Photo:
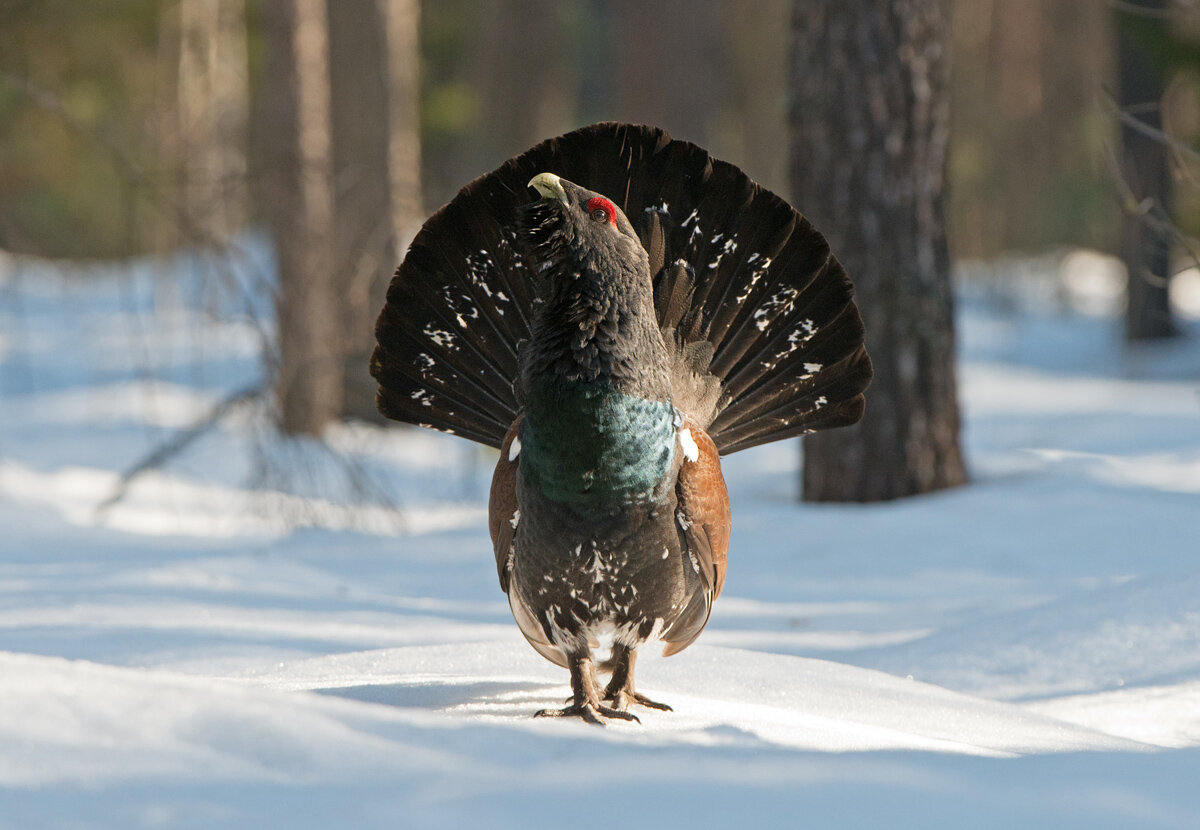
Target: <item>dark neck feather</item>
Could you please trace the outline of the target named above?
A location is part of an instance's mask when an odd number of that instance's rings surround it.
[[[660,400],[669,394],[666,350],[654,316],[648,274],[599,274],[585,266],[574,278],[555,279],[533,323],[528,352],[527,380],[548,373],[567,379],[588,382],[603,380],[611,382],[618,391]]]
[[[521,428],[523,481],[554,501],[595,505],[661,499],[674,459],[674,418],[666,348],[656,319],[646,253],[636,241],[602,236],[591,245],[577,245],[560,230],[541,241],[543,291],[532,321],[530,341],[522,349],[521,389],[525,415]]]

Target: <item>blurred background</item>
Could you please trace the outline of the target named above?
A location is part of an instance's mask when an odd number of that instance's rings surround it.
[[[315,434],[334,419],[376,418],[366,363],[386,282],[419,224],[462,185],[544,138],[599,119],[654,123],[704,146],[784,196],[794,195],[795,124],[807,118],[796,94],[804,61],[795,52],[803,17],[789,0],[437,0],[99,0],[0,0],[0,247],[7,263],[0,301],[50,267],[78,275],[81,262],[128,260],[154,264],[190,257],[188,290],[216,313],[238,313],[257,319],[263,370],[219,400],[213,412],[272,383],[284,432]],[[1121,318],[1130,341],[1178,336],[1178,315],[1200,315],[1193,239],[1200,226],[1200,16],[1195,3],[1166,0],[953,0],[937,48],[949,50],[949,136],[945,160],[945,231],[958,292],[988,295],[998,305],[1029,303]],[[1129,224],[1153,231],[1151,260],[1132,265],[1144,279],[1129,280]],[[1127,284],[1150,285],[1160,299],[1134,307],[1125,300]],[[1122,148],[1139,139],[1146,159],[1135,176]],[[322,378],[288,369],[290,351],[298,365],[331,367]],[[174,296],[160,281],[148,302],[157,308]],[[8,371],[8,391],[36,382]],[[810,198],[797,208],[819,218],[823,209]]]

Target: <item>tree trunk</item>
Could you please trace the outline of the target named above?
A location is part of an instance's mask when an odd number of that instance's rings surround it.
[[[277,307],[280,352],[276,383],[280,427],[284,432],[316,434],[340,412],[342,392],[342,305],[334,278],[331,235],[334,215],[331,182],[331,134],[327,12],[325,0],[274,0],[263,5],[263,28],[268,50],[263,106],[271,110],[263,115],[271,127],[264,136],[264,207],[278,259],[280,277]]]
[[[1168,215],[1171,186],[1167,143],[1159,136],[1148,135],[1128,123],[1121,123],[1121,174],[1127,197],[1121,225],[1121,254],[1128,270],[1128,298],[1126,318],[1126,338],[1133,341],[1171,337],[1179,334],[1170,309],[1169,290],[1171,234]],[[1128,4],[1146,9],[1146,15],[1136,11],[1117,9],[1118,103],[1124,113],[1149,129],[1162,133],[1161,102],[1165,89],[1165,67],[1151,55],[1151,44],[1165,41],[1167,21],[1159,15],[1167,8],[1164,0],[1133,0]]]
[[[619,120],[665,127],[674,137],[711,147],[714,116],[727,98],[725,47],[721,32],[721,8],[716,0],[610,0],[617,26],[611,54],[598,56],[600,67],[615,83],[615,117]],[[742,3],[744,14],[753,4]]]
[[[474,151],[468,161],[472,175],[483,174],[505,159],[518,154],[536,143],[572,128],[578,83],[577,57],[569,53],[570,41],[565,19],[570,10],[559,0],[495,0],[478,5],[470,77],[479,97],[479,109],[475,129],[482,138],[474,142]]]
[[[330,66],[331,70],[335,280],[341,305],[344,351],[342,358],[342,416],[379,420],[374,403],[375,381],[370,377],[368,363],[374,344],[374,321],[384,303],[387,287],[400,258],[401,248],[419,224],[421,211],[417,106],[417,0],[340,0],[329,4]]]
[[[948,125],[947,3],[943,0],[795,0],[791,76],[792,184],[796,204],[824,234],[855,283],[875,372],[863,421],[853,427],[808,436],[804,446],[803,497],[811,501],[875,501],[892,499],[959,485],[965,481],[956,391],[952,296],[943,213],[943,187]]]
[[[725,46],[725,82],[728,87],[724,101],[717,102],[721,107],[710,147],[715,155],[734,161],[753,179],[769,189],[786,197],[791,192],[788,177],[788,131],[785,95],[780,93],[787,88],[788,56],[790,32],[779,24],[787,18],[792,0],[756,0],[753,14],[748,14],[745,0],[723,0],[720,4],[720,25]]]
[[[406,248],[424,220],[421,167],[420,112],[420,3],[416,0],[377,0],[383,9],[388,77],[387,113],[390,128],[388,154],[392,228],[399,252]],[[383,295],[381,293],[375,312],[382,307]],[[374,336],[372,323],[370,340],[373,348]],[[387,287],[386,281],[382,287],[384,295]]]
[[[248,59],[244,0],[183,0],[179,5],[179,44],[175,134],[180,162],[182,198],[190,244],[219,242],[244,229],[248,218],[247,171],[247,125],[249,106]]]

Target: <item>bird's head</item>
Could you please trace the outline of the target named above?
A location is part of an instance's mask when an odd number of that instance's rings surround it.
[[[524,207],[521,213],[521,225],[540,269],[572,276],[586,270],[604,273],[641,270],[637,267],[646,262],[646,253],[630,222],[622,210],[606,196],[586,189],[552,173],[544,172],[534,177],[528,184],[540,194],[540,199]]]

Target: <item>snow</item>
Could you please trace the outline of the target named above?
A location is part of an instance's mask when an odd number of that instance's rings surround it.
[[[960,318],[961,379],[971,486],[883,505],[804,505],[793,502],[799,451],[794,444],[756,448],[725,460],[735,521],[728,582],[699,643],[669,660],[647,653],[639,664],[639,687],[676,711],[639,710],[640,724],[615,722],[603,729],[530,715],[567,697],[566,676],[522,641],[498,586],[484,510],[494,452],[425,430],[331,427],[324,442],[283,441],[270,432],[263,399],[239,403],[165,465],[135,478],[114,503],[124,471],[261,375],[262,297],[239,295],[269,259],[251,240],[232,279],[214,283],[202,257],[64,270],[33,260],[0,259],[0,828],[683,826],[1190,828],[1200,826],[1200,502],[1200,313],[1186,281],[1179,307],[1192,338],[1128,351],[1119,343],[1111,260],[1083,251],[1047,263],[1000,263],[986,291],[966,291]],[[1002,270],[1013,273],[1014,296],[999,296]]]

